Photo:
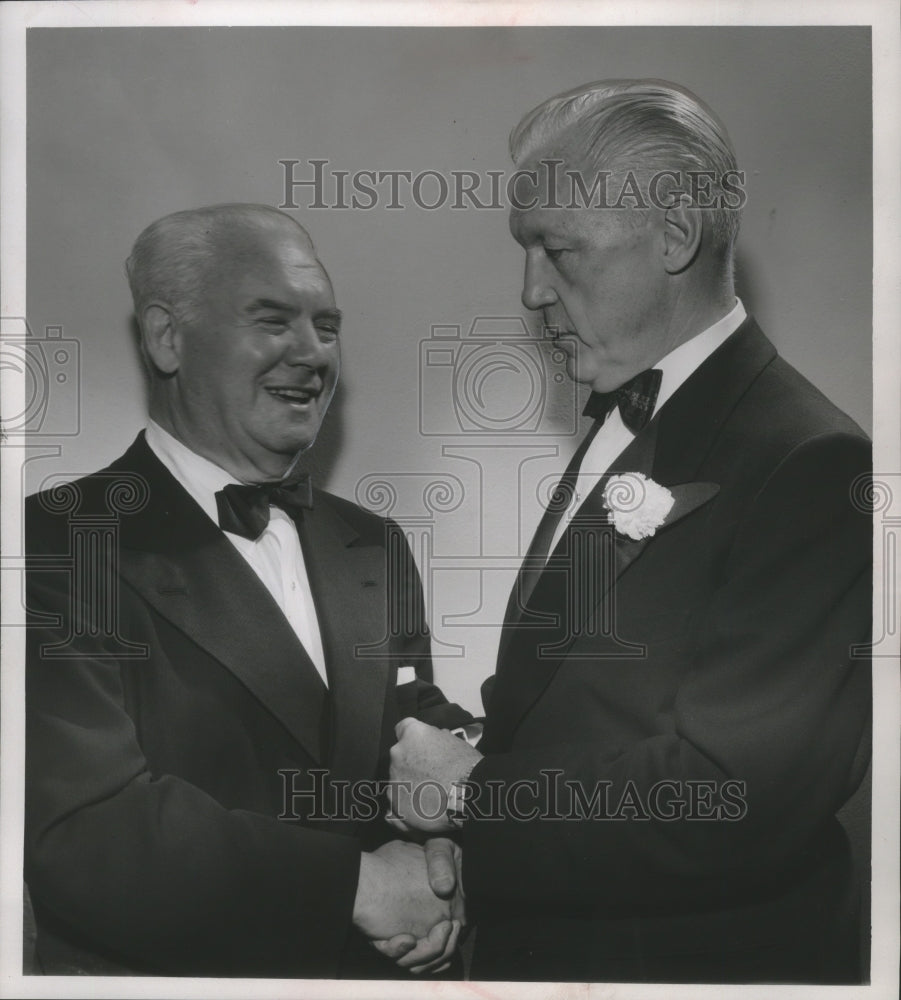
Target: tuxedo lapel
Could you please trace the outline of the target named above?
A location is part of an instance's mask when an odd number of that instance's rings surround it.
[[[652,422],[627,446],[587,496],[577,515],[563,533],[554,551],[548,559],[541,553],[533,554],[533,545],[521,565],[508,603],[498,660],[502,661],[505,643],[512,631],[526,615],[536,624],[536,609],[547,602],[540,599],[557,575],[550,572],[541,572],[533,589],[527,589],[522,582],[534,574],[534,570],[560,563],[570,547],[573,529],[607,522],[607,513],[603,505],[603,493],[609,479],[618,469],[649,473],[654,457],[656,445],[656,425]],[[540,560],[540,566],[533,565],[531,560]]]
[[[184,552],[179,556],[124,550],[121,555],[121,577],[164,617],[233,673],[304,747],[308,754],[318,761],[321,757],[320,730],[326,696],[325,685],[275,601],[226,537],[204,547]]]
[[[324,495],[317,491],[313,510],[305,512],[301,529],[301,538],[326,656],[332,707],[331,743],[328,759],[332,778],[353,778],[376,773],[390,666],[388,659],[362,656],[358,651],[386,637],[389,619],[386,571],[387,550],[380,545],[364,544],[354,529],[337,512]]]
[[[729,414],[763,369],[773,360],[777,353],[752,320],[747,320],[680,388],[624,450],[588,496],[566,530],[530,596],[527,607],[508,619],[501,637],[497,671],[486,722],[486,748],[494,751],[508,744],[517,725],[550,682],[576,637],[587,628],[604,635],[602,617],[606,609],[612,616],[610,593],[616,581],[638,561],[654,537],[633,540],[605,526],[608,516],[603,501],[604,490],[612,474],[638,471],[670,488],[685,484],[664,527],[670,526],[712,498],[719,488],[714,484],[688,482],[695,477]],[[629,649],[623,646],[616,655],[629,657]]]
[[[321,759],[320,733],[327,692],[318,672],[270,593],[224,535],[151,452],[141,436],[125,456],[111,467],[110,472],[125,471],[142,476],[148,489],[149,501],[139,512],[121,519],[120,573],[123,580],[143,597],[146,602],[235,675],[287,729],[314,759]]]
[[[674,504],[654,534],[635,539],[619,531],[611,521],[604,500],[604,489],[615,472],[610,472],[586,500],[555,552],[541,586],[536,591],[533,610],[547,620],[550,628],[557,631],[557,638],[552,641],[548,638],[538,643],[539,658],[552,669],[565,657],[576,638],[586,635],[607,636],[615,620],[613,589],[622,576],[633,566],[659,535],[711,500],[720,491],[717,483],[699,482],[671,486]],[[640,647],[622,643],[615,654],[622,658],[641,655]]]
[[[653,478],[665,485],[697,479],[702,465],[731,413],[762,372],[776,357],[776,350],[752,319],[748,318],[686,381],[663,406],[655,419],[659,422],[658,443],[653,468]]]
[[[519,721],[549,683],[576,634],[596,612],[617,579],[639,556],[649,540],[634,541],[613,532],[603,500],[606,484],[617,470],[648,473],[654,461],[657,434],[654,420],[634,438],[595,485],[564,532],[527,601],[504,626],[498,655],[497,680],[492,691],[486,728],[487,746],[505,745]],[[511,598],[511,607],[520,603]]]

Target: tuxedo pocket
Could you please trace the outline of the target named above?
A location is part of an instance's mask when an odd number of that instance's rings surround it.
[[[399,666],[397,670],[396,686],[400,687],[416,683],[417,677],[415,667],[410,665]]]

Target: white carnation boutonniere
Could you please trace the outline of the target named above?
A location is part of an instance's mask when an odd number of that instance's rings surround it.
[[[655,535],[657,529],[662,526],[674,504],[674,497],[670,490],[641,473],[634,472],[611,476],[605,488],[603,498],[615,529],[622,534],[636,541]]]

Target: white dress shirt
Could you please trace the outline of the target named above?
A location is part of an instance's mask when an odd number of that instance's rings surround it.
[[[745,320],[746,312],[740,300],[736,298],[736,304],[728,314],[703,331],[674,349],[652,367],[662,371],[660,388],[651,417],[655,416],[666,402],[694,372]],[[623,422],[619,407],[614,407],[592,441],[581,463],[573,497],[569,507],[558,522],[548,555],[554,551],[564,531],[583,503],[585,498],[609,469],[611,464],[636,436]]]
[[[270,508],[270,523],[256,541],[225,531],[225,536],[247,562],[270,593],[283,613],[326,684],[327,677],[320,630],[296,525],[285,512],[274,506]],[[213,521],[218,525],[218,514],[215,494],[227,484],[240,482],[219,466],[194,452],[151,419],[146,430],[147,445]]]

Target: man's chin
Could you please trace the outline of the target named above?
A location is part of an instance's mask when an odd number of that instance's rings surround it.
[[[576,380],[587,387],[593,392],[600,394],[606,394],[617,390],[630,376],[627,369],[607,367],[602,368],[598,365],[592,365],[591,367],[585,366]]]
[[[567,362],[567,373],[572,380],[578,384],[582,385],[593,391],[607,391],[597,388],[598,384],[604,381],[604,374],[599,375],[596,368],[585,366],[580,366],[575,358]],[[609,374],[607,377],[609,381]]]
[[[287,442],[277,449],[273,454],[273,459],[276,464],[283,463],[286,468],[295,464],[299,458],[311,448],[315,441],[315,435],[301,440],[294,440]]]
[[[580,384],[590,384],[590,379],[587,378],[579,364],[577,356],[567,353],[565,364],[566,371],[569,378],[573,381]]]
[[[291,435],[256,443],[246,454],[252,465],[268,479],[279,479],[289,474],[303,455],[311,447],[315,440],[315,434],[307,434],[303,436]]]
[[[299,454],[309,449],[314,444],[321,426],[321,421],[308,418],[302,421],[298,420],[289,425],[271,429],[270,433],[259,440],[263,447],[274,454],[286,457],[291,460]]]

